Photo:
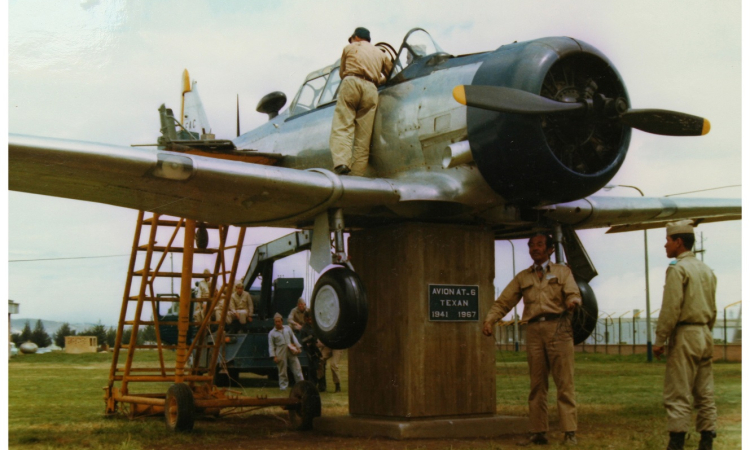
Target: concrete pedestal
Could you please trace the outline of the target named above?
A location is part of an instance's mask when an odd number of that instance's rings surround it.
[[[342,434],[366,436],[375,435],[397,438],[424,437],[462,437],[520,433],[526,430],[527,418],[504,418],[496,416],[496,400],[494,340],[481,334],[482,321],[494,299],[494,240],[491,230],[475,227],[409,223],[354,232],[349,239],[349,254],[355,269],[362,279],[368,294],[369,316],[366,332],[360,341],[349,350],[349,417],[317,418],[314,428]],[[478,311],[470,321],[440,321],[430,315],[429,285],[452,285],[478,287]]]

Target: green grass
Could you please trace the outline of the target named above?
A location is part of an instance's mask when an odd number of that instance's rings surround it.
[[[252,416],[232,415],[218,419],[206,418],[197,421],[193,434],[181,435],[167,432],[161,417],[130,420],[124,417],[105,419],[102,387],[106,386],[112,354],[93,354],[71,355],[51,353],[14,357],[9,364],[9,447],[19,449],[115,449],[264,448],[312,448],[371,449],[378,448],[421,449],[466,448],[489,449],[514,448],[515,437],[487,440],[433,440],[401,441],[343,438],[287,431],[285,413],[277,407],[254,411]],[[576,354],[576,389],[579,408],[579,449],[657,449],[666,447],[665,414],[661,396],[664,372],[664,362],[645,363],[643,355],[625,356],[593,354]],[[715,449],[741,449],[741,364],[714,364],[717,406],[719,413],[719,437]],[[527,415],[528,373],[525,353],[499,352],[496,357],[497,405],[498,414]],[[343,393],[322,393],[324,415],[346,415],[348,411],[347,378],[346,374],[347,360],[342,358]],[[285,398],[288,394],[273,387],[246,387],[258,385],[250,374],[242,374],[245,394]],[[550,382],[550,419],[556,421],[554,383]],[[142,352],[138,361],[144,364],[158,360],[156,352]],[[685,448],[697,448],[697,436],[693,433]],[[174,359],[174,354],[167,352],[164,357],[171,363]],[[158,392],[157,386],[151,385],[145,391]],[[328,370],[329,392],[333,388]]]

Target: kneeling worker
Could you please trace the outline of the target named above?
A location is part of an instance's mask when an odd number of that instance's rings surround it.
[[[283,317],[277,313],[274,317],[274,328],[268,333],[269,351],[269,356],[272,357],[277,366],[279,379],[279,386],[281,390],[285,390],[288,386],[287,367],[291,368],[295,381],[298,382],[304,380],[300,363],[296,355],[300,353],[301,347],[299,342],[289,326],[283,325]]]
[[[527,321],[527,358],[531,381],[531,390],[529,396],[530,427],[531,435],[527,440],[517,443],[522,446],[547,444],[548,419],[547,410],[548,376],[551,372],[557,388],[557,404],[561,428],[564,432],[563,444],[576,445],[577,417],[574,384],[574,352],[573,335],[568,312],[581,304],[581,295],[570,268],[561,264],[552,264],[548,259],[554,251],[554,242],[551,236],[544,234],[537,234],[528,241],[529,253],[534,262],[531,267],[518,273],[499,296],[486,316],[483,326],[483,335],[492,336],[494,324],[505,316],[523,297],[524,303],[523,320]]]
[[[229,310],[227,312],[227,324],[231,324],[229,333],[236,333],[241,330],[244,334],[248,332],[248,323],[252,321],[252,315],[254,311],[254,307],[253,302],[249,293],[245,291],[243,283],[240,282],[236,284],[230,300]]]
[[[368,163],[370,143],[378,100],[377,86],[384,83],[392,67],[392,61],[384,52],[370,44],[370,32],[366,28],[358,27],[349,39],[350,44],[345,47],[341,59],[339,72],[341,80],[332,125],[330,141],[334,170],[337,174],[363,176]]]

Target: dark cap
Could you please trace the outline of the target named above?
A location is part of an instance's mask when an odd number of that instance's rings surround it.
[[[349,39],[350,44],[355,36],[361,39],[363,39],[369,42],[370,42],[371,39],[369,30],[363,27],[357,27],[352,35]]]

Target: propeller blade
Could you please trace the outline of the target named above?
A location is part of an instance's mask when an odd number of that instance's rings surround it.
[[[673,136],[699,136],[707,134],[710,130],[710,123],[707,119],[683,113],[665,110],[653,109],[639,109],[637,110],[630,110],[624,113],[620,117],[620,121],[626,125],[647,132],[654,134]]]
[[[491,86],[459,85],[454,88],[453,93],[454,99],[464,105],[500,112],[527,114],[545,114],[567,112],[584,109],[585,105],[581,103],[568,103],[555,101],[529,92],[511,88]]]

